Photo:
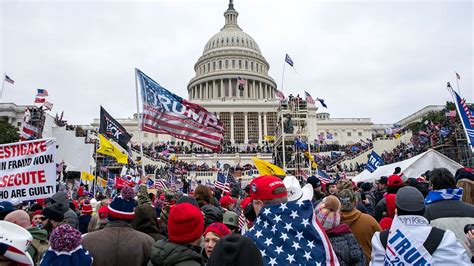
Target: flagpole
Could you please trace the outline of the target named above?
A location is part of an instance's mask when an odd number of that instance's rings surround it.
[[[458,75],[459,75],[455,70],[455,76],[457,84],[458,92],[461,96],[461,94],[460,89]]]
[[[141,161],[142,169],[142,173],[145,177],[144,158],[143,152],[142,135],[142,126],[141,128],[142,120],[142,116],[140,115],[139,102],[139,98],[138,83],[137,78],[138,70],[139,69],[135,68],[135,78],[136,96],[137,116],[138,123],[139,137],[140,149]]]
[[[281,89],[282,93],[284,90],[283,91],[284,78],[286,64],[286,61],[284,59],[284,65],[282,74]]]
[[[6,73],[4,73],[3,83],[2,84],[2,88],[0,94],[0,101],[2,101],[3,97],[2,99],[3,95],[4,87],[6,75]]]

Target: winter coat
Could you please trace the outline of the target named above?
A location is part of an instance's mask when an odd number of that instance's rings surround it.
[[[355,238],[347,224],[341,224],[336,227],[326,232],[340,264],[341,265],[365,265],[366,262],[364,254],[362,249]]]
[[[152,237],[149,236],[144,233],[134,230],[129,223],[122,221],[109,221],[104,229],[89,233],[83,236],[82,243],[83,247],[90,252],[93,258],[94,258],[93,265],[98,266],[106,265],[109,266],[135,266],[146,265],[150,257],[151,248],[155,242]]]
[[[203,265],[203,260],[201,254],[201,248],[188,245],[184,245],[176,244],[171,242],[167,239],[163,239],[156,242],[153,246],[151,251],[150,260],[147,266],[169,266],[173,265],[180,266],[199,266]]]
[[[135,217],[132,221],[131,224],[134,229],[144,233],[152,237],[155,241],[160,240],[164,238],[160,233],[155,209],[149,204],[145,202],[145,204],[138,205],[135,209]]]
[[[439,245],[432,255],[433,265],[472,265],[468,256],[465,250],[457,239],[454,233],[447,229]],[[410,216],[399,216],[400,220],[405,226],[408,232],[410,232],[419,242],[424,243],[430,232],[432,227],[428,225],[428,221],[421,216]],[[372,242],[372,258],[371,265],[384,265],[384,259],[386,251],[383,247],[380,238],[380,233],[378,232],[373,235]]]
[[[344,223],[350,226],[351,230],[362,249],[363,249],[366,261],[369,262],[371,258],[371,250],[372,252],[371,240],[375,232],[381,231],[381,227],[374,218],[367,214],[361,213],[358,209],[354,209],[351,211],[341,211],[341,223]]]
[[[446,230],[447,229],[453,231],[458,239],[460,240],[469,256],[473,255],[467,243],[468,239],[464,233],[464,227],[468,224],[474,224],[474,205],[469,204],[458,200],[442,200],[426,205],[424,216],[429,222],[431,226]]]
[[[50,197],[56,203],[60,203],[64,204],[64,221],[72,227],[76,229],[78,229],[79,225],[78,216],[73,210],[69,208],[69,201],[65,192],[61,191],[60,191]]]
[[[39,263],[39,262],[44,254],[48,249],[49,248],[48,233],[46,230],[37,228],[38,227],[32,227],[27,229],[28,232],[32,235],[33,239],[31,243],[32,244],[28,246],[27,250],[30,255],[35,263]]]
[[[88,231],[89,224],[91,220],[91,216],[90,214],[87,214],[79,216],[79,230],[81,233],[82,234],[86,234]]]
[[[205,227],[206,227],[212,223],[215,222],[222,222],[223,220],[223,211],[219,208],[213,205],[204,205],[201,209],[205,216]]]

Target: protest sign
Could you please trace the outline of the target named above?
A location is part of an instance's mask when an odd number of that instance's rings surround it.
[[[371,173],[375,171],[378,167],[383,165],[384,163],[383,159],[374,151],[372,151],[369,157],[368,161],[366,165],[366,169]]]
[[[386,252],[384,260],[384,265],[432,265],[432,257],[420,241],[417,241],[415,237],[408,231],[402,221],[396,216],[393,220],[392,226],[391,226],[388,238]]]
[[[42,139],[30,141],[19,142],[0,145],[0,201],[16,199],[23,201],[49,197],[53,195],[55,191],[56,173],[55,155],[56,149],[56,144],[54,139]]]

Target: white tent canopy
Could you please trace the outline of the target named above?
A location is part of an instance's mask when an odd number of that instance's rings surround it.
[[[355,182],[373,182],[382,176],[387,176],[392,175],[396,167],[400,167],[403,174],[404,181],[408,178],[416,178],[422,175],[428,170],[441,167],[446,168],[454,174],[456,170],[463,167],[463,166],[447,157],[435,150],[431,149],[412,158],[403,161],[378,167],[372,174],[367,169],[351,179]]]

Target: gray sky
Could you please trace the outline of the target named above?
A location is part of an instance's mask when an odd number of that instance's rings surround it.
[[[255,39],[270,65],[270,74],[280,87],[284,56],[287,52],[293,59],[297,73],[290,68],[286,67],[284,93],[304,94],[305,89],[315,97],[325,98],[331,117],[370,117],[374,123],[393,123],[427,105],[442,104],[451,98],[445,88],[446,80],[455,85],[454,70],[461,75],[460,83],[462,96],[473,102],[473,5],[471,1],[275,1],[234,0],[235,7],[239,14],[238,22],[242,29]],[[64,111],[65,118],[73,124],[89,124],[98,116],[101,103],[114,117],[131,117],[136,110],[135,97],[134,68],[138,67],[166,88],[187,99],[186,85],[194,75],[193,67],[209,38],[220,30],[224,23],[223,13],[227,7],[227,0],[187,1],[34,1],[0,0],[1,45],[0,69],[16,81],[14,85],[6,84],[3,101],[24,104],[33,103],[37,88],[47,89],[54,106],[52,113]]]

